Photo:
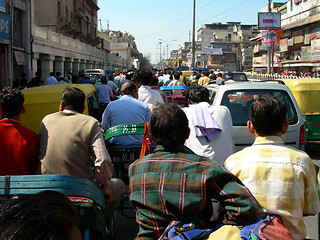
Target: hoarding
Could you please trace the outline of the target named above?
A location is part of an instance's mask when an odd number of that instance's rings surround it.
[[[260,12],[259,12],[258,15],[258,28],[261,30],[277,30],[281,29],[281,14],[279,13]]]
[[[0,12],[1,12],[5,13],[6,9],[6,0],[0,0]]]

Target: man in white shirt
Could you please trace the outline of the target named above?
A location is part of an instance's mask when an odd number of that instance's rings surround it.
[[[132,81],[137,85],[138,89],[138,100],[139,100],[147,104],[151,110],[158,105],[163,104],[164,104],[164,101],[160,93],[150,88],[150,84],[153,78],[153,75],[151,71],[143,70],[138,70],[134,75]]]
[[[192,84],[187,91],[187,99],[189,103],[189,107],[182,108],[186,114],[189,121],[190,134],[189,138],[185,141],[185,145],[198,155],[207,157],[221,164],[232,154],[234,153],[234,145],[232,129],[232,122],[231,115],[228,108],[224,106],[213,106],[209,105],[209,92],[206,88],[196,84]]]

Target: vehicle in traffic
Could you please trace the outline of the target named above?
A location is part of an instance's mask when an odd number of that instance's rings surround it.
[[[228,107],[231,114],[233,125],[233,132],[236,151],[238,151],[250,145],[254,142],[254,138],[252,134],[250,134],[247,128],[247,121],[249,120],[248,111],[252,103],[261,96],[273,96],[282,100],[285,104],[287,108],[287,119],[289,123],[289,127],[287,133],[282,136],[285,144],[300,149],[304,149],[305,140],[304,131],[304,121],[298,105],[293,95],[288,87],[282,84],[255,82],[231,82],[223,85],[211,84],[204,86],[209,90],[210,96],[210,103],[215,106],[223,105]]]
[[[304,119],[306,134],[306,149],[312,144],[320,144],[320,79],[313,78],[302,78],[300,79],[282,79],[283,82],[289,87],[297,102]]]
[[[85,102],[85,108],[83,114],[89,115],[99,119],[101,114],[99,108],[96,95],[96,89],[94,85],[90,84],[57,84],[53,85],[49,85],[25,89],[21,90],[24,95],[25,99],[24,106],[26,110],[26,114],[22,114],[21,123],[26,127],[38,133],[42,119],[47,115],[59,111],[59,106],[62,94],[65,88],[70,87],[76,87],[82,90],[85,94],[86,99]]]
[[[100,74],[102,76],[106,75],[105,70],[101,69],[86,69],[84,73],[87,74]]]
[[[242,72],[225,72],[221,74],[223,75],[222,76],[227,82],[227,80],[240,81],[248,81],[248,79],[246,73]]]

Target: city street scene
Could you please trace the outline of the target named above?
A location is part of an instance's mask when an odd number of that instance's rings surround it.
[[[320,13],[320,0],[165,0],[159,1],[99,0],[0,0],[0,239],[46,240],[134,240],[168,239],[239,240],[319,240],[320,232]]]

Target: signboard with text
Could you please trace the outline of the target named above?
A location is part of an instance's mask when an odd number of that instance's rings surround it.
[[[6,9],[6,0],[0,0],[0,12],[1,12],[5,13]]]
[[[258,15],[258,28],[261,30],[277,30],[281,29],[281,14],[279,13],[261,12],[259,12]]]
[[[223,53],[222,48],[203,48],[202,50],[204,54],[213,55],[223,55]]]
[[[10,32],[11,22],[10,15],[5,14],[1,13],[0,14],[0,39],[10,40]]]

